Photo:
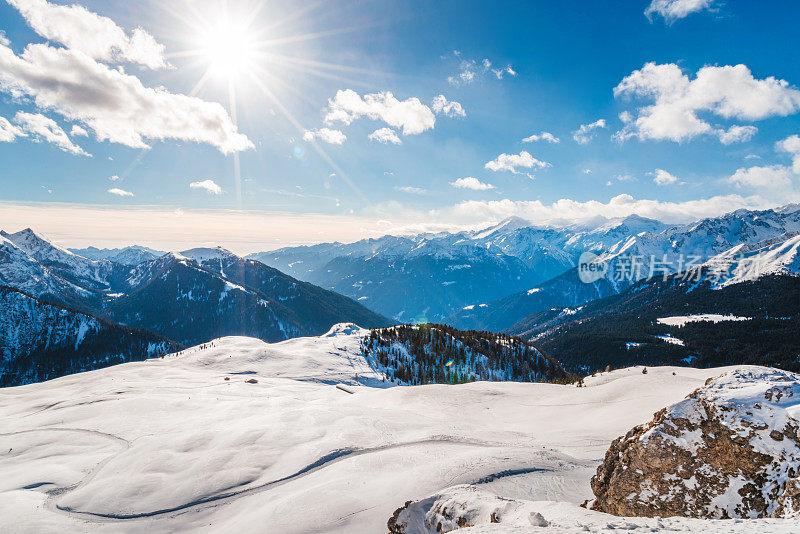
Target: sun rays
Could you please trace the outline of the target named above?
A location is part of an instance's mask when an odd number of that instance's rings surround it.
[[[300,137],[306,129],[284,104],[284,96],[289,94],[310,104],[307,96],[293,84],[284,80],[294,74],[301,74],[308,85],[315,79],[334,80],[352,86],[365,86],[364,80],[386,75],[386,73],[321,60],[317,57],[304,57],[304,48],[298,44],[312,43],[360,29],[355,27],[302,30],[313,16],[322,21],[327,2],[321,1],[310,3],[289,13],[272,14],[270,1],[260,0],[231,2],[224,0],[193,1],[185,0],[180,9],[176,5],[163,7],[185,27],[180,41],[186,47],[169,52],[166,57],[180,65],[181,70],[199,73],[189,92],[189,96],[197,96],[209,90],[223,91],[227,98],[226,104],[234,124],[238,124],[239,111],[236,106],[243,106],[249,116],[262,111],[250,109],[245,93],[253,91],[269,100],[297,130]],[[313,149],[352,189],[361,201],[370,204],[363,193],[317,142],[312,142]],[[234,189],[238,206],[242,209],[241,161],[238,153],[233,155]]]

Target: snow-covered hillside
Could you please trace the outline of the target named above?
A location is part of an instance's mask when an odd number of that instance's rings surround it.
[[[470,484],[486,494],[516,500],[537,501],[537,511],[564,532],[582,532],[584,524],[599,532],[628,525],[647,532],[661,524],[654,520],[620,519],[577,507],[592,496],[588,483],[611,441],[658,410],[681,399],[721,371],[678,368],[626,369],[585,379],[586,388],[549,384],[501,383],[385,387],[364,359],[350,354],[361,338],[352,327],[340,326],[323,336],[269,344],[249,338],[223,338],[166,358],[122,365],[37,384],[0,390],[0,525],[2,532],[162,532],[167,531],[316,533],[320,532],[385,533],[388,518],[407,501],[421,499],[460,484]],[[662,524],[684,531],[708,526],[707,531],[743,532],[756,523],[702,523],[673,519]],[[529,526],[488,525],[467,532],[537,532]],[[757,522],[761,532],[791,532],[797,522]]]
[[[474,381],[511,381],[564,383],[573,381],[575,377],[568,374],[559,362],[547,356],[531,343],[523,339],[502,334],[472,331],[461,331],[444,325],[427,324],[423,325],[402,325],[366,332],[361,348],[365,356],[375,363],[376,368],[384,372],[387,380],[398,380],[405,384],[415,385],[436,383],[453,384]]]

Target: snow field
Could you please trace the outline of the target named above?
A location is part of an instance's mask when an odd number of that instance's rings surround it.
[[[453,386],[387,387],[357,351],[363,331],[352,325],[336,325],[328,335],[269,344],[251,338],[226,337],[166,358],[133,363],[0,391],[0,532],[63,532],[67,531],[134,532],[190,531],[211,532],[386,532],[386,521],[405,501],[420,499],[459,484],[469,484],[487,494],[528,502],[556,499],[541,509],[549,521],[558,514],[602,516],[602,522],[621,524],[622,519],[583,510],[576,505],[591,497],[588,481],[611,441],[665,406],[678,401],[721,371],[678,368],[631,368],[586,378],[584,388],[549,384],[475,383]],[[345,383],[353,395],[335,388]]]

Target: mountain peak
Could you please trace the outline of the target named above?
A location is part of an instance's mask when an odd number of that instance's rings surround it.
[[[649,218],[641,216],[635,213],[632,213],[623,219],[623,221],[628,222],[637,221],[642,222],[640,221],[653,222],[659,222],[654,219]]]
[[[658,233],[668,226],[657,220],[641,216],[634,213],[622,218],[613,219],[606,224],[599,227],[598,231],[605,233],[614,230],[620,229],[629,234],[637,235],[643,232],[653,232]]]
[[[77,257],[74,253],[60,246],[56,245],[46,238],[35,232],[32,228],[29,227],[12,234],[1,230],[0,234],[11,241],[17,246],[30,255],[36,257],[39,261],[46,257],[57,256],[74,258]]]
[[[28,239],[35,238],[41,240],[45,240],[40,236],[32,229],[32,228],[28,227],[15,233],[11,233],[4,231],[0,231],[0,234],[7,238],[12,240],[16,238],[23,238]]]
[[[186,250],[176,253],[183,257],[191,259],[200,263],[210,260],[218,260],[239,257],[228,250],[220,246],[211,248],[209,247],[200,247]]]
[[[475,237],[480,239],[502,230],[507,232],[517,230],[523,228],[532,226],[532,222],[517,216],[510,216],[497,224],[479,231],[475,235]]]
[[[793,204],[788,204],[775,209],[774,211],[778,213],[784,213],[786,214],[791,213],[800,212],[800,203],[791,203]]]

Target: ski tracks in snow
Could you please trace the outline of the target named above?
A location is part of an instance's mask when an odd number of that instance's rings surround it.
[[[223,505],[243,497],[263,492],[312,474],[335,463],[360,456],[422,445],[466,445],[485,448],[508,447],[508,444],[466,439],[450,436],[434,436],[425,439],[366,448],[344,448],[334,450],[289,475],[248,488],[232,489],[224,489],[215,494],[201,497],[182,504],[155,510],[127,514],[121,513],[102,513],[76,509],[58,505],[55,501],[58,497],[87,485],[106,464],[118,455],[112,455],[97,464],[86,477],[77,484],[51,493],[48,505],[57,511],[86,519],[103,521],[112,520],[132,520],[154,518],[167,515]],[[98,434],[120,440],[127,445],[118,454],[123,453],[131,444],[115,436],[98,432]],[[498,476],[504,476],[505,472]],[[491,477],[498,475],[487,475]]]

